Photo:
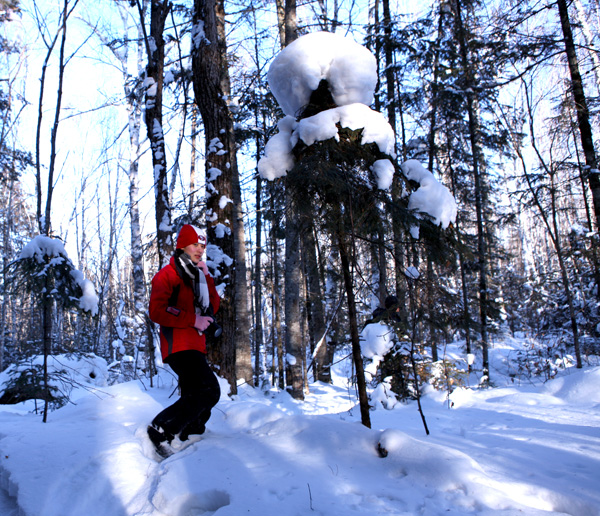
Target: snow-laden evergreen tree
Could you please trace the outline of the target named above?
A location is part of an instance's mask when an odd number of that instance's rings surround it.
[[[98,299],[94,286],[73,264],[66,252],[62,240],[41,235],[32,239],[22,250],[18,258],[9,265],[10,285],[10,294],[26,297],[31,295],[40,314],[42,337],[42,351],[44,358],[43,369],[45,396],[44,422],[46,421],[49,405],[52,399],[48,377],[47,363],[49,355],[53,353],[53,314],[75,309],[93,316],[98,313]]]
[[[348,306],[350,333],[360,399],[363,424],[370,426],[362,357],[360,349],[354,273],[358,263],[357,244],[372,235],[383,215],[380,206],[391,202],[386,192],[395,178],[395,136],[390,126],[381,114],[370,109],[376,78],[374,58],[365,48],[345,38],[328,33],[314,33],[302,37],[282,51],[270,67],[269,84],[286,116],[279,124],[279,131],[268,143],[258,169],[265,178],[274,179],[285,175],[290,200],[294,203],[300,233],[313,226],[329,235],[338,254]],[[403,165],[406,189],[410,191],[409,178],[421,188],[391,209],[408,232],[419,233],[417,214],[424,219],[423,229],[432,218],[445,227],[454,219],[456,209],[453,198],[416,162]],[[439,194],[435,215],[419,215],[428,212],[428,193],[434,190]],[[292,383],[292,395],[302,397],[303,383]],[[422,234],[432,236],[433,232],[426,230]],[[296,362],[304,357],[294,356]]]

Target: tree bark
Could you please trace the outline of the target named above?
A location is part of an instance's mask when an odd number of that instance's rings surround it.
[[[168,195],[166,154],[162,118],[165,46],[163,34],[165,24],[171,5],[167,0],[151,0],[151,6],[150,35],[145,38],[148,61],[146,68],[145,90],[145,122],[152,155],[155,201],[156,240],[159,269],[168,263],[173,250],[171,219],[170,207]],[[143,25],[143,15],[140,8],[141,21]]]
[[[600,174],[598,167],[589,112],[580,71],[570,22],[566,0],[557,0],[558,7],[570,73],[573,99],[575,104],[582,147],[584,153],[587,169],[586,171],[594,208],[596,224],[596,231],[600,230]]]
[[[278,374],[277,383],[280,390],[285,389],[285,363],[283,351],[283,336],[284,332],[282,328],[281,319],[281,299],[280,294],[281,290],[280,285],[280,273],[279,268],[280,260],[278,248],[277,238],[274,231],[271,231],[271,261],[273,265],[272,294],[272,307],[274,314],[274,319],[272,325],[272,343],[274,352],[273,363],[275,369],[275,358],[277,363],[277,368]],[[270,206],[272,214],[275,211],[274,188],[271,186],[271,201]],[[273,383],[276,383],[274,378]]]
[[[331,381],[330,363],[328,361],[326,327],[324,314],[323,299],[316,249],[317,244],[314,237],[314,228],[310,227],[304,234],[303,251],[306,266],[307,286],[307,298],[310,315],[309,319],[310,323],[309,328],[312,337],[311,340],[314,344],[318,344],[321,339],[326,339],[324,343],[320,345],[316,351],[314,368],[315,374],[315,378],[319,381],[330,383]]]
[[[285,275],[285,335],[284,342],[286,353],[286,383],[291,389],[292,396],[297,399],[304,399],[304,394],[302,369],[304,349],[304,344],[300,324],[301,319],[299,289],[301,274],[300,254],[299,250],[300,242],[300,224],[297,208],[291,196],[288,182],[286,181],[285,205],[286,215],[286,236]],[[283,30],[279,32],[285,36],[282,48],[293,42],[297,37],[296,0],[283,0],[284,10],[279,16],[283,24]]]
[[[64,53],[66,40],[67,20],[77,5],[79,0],[75,0],[74,4],[69,9],[68,0],[64,0],[63,9],[60,14],[60,24],[52,40],[47,47],[47,51],[42,68],[38,106],[38,111],[36,135],[36,194],[37,206],[36,217],[40,234],[49,235],[51,227],[50,220],[52,196],[54,185],[54,174],[56,155],[56,139],[59,125],[62,100],[62,89],[64,77],[65,59]],[[59,77],[54,122],[51,133],[51,141],[50,162],[48,170],[48,189],[45,210],[42,210],[41,161],[41,132],[42,126],[44,93],[46,81],[46,73],[54,47],[62,33],[59,63]]]
[[[2,291],[2,304],[0,308],[0,372],[4,370],[4,355],[8,332],[7,329],[7,319],[9,304],[9,296],[6,295],[6,274],[12,255],[12,246],[10,238],[13,225],[13,192],[15,180],[14,174],[11,174],[6,186],[8,199],[1,199],[7,208],[3,222],[2,239],[2,281],[1,287]]]
[[[123,78],[124,90],[128,115],[129,147],[130,154],[128,171],[129,187],[129,208],[130,230],[132,288],[134,313],[137,327],[134,331],[137,339],[136,347],[144,349],[146,364],[152,386],[155,369],[154,360],[154,348],[152,334],[152,324],[147,314],[147,301],[144,271],[144,264],[139,207],[139,172],[140,138],[142,111],[144,92],[138,79],[143,76],[143,30],[140,22],[137,26],[138,38],[136,45],[136,76],[132,76],[128,71],[129,55],[129,44],[124,44],[122,53],[113,52],[115,56],[120,62]],[[120,12],[126,34],[128,26],[128,13],[121,8]],[[145,1],[142,6],[142,13],[146,8]]]
[[[301,318],[300,303],[300,292],[299,288],[301,280],[300,259],[300,225],[297,208],[290,193],[291,189],[287,181],[286,188],[286,233],[285,246],[286,252],[285,261],[285,349],[287,354],[286,383],[291,389],[291,395],[296,399],[304,399],[302,367],[304,351],[303,338],[300,325]]]
[[[257,173],[256,184],[256,244],[255,263],[254,280],[255,318],[255,322],[254,326],[255,330],[255,361],[254,365],[255,381],[255,385],[259,385],[260,369],[260,361],[261,351],[263,347],[262,301],[262,218],[261,207],[262,185],[262,180]]]
[[[195,99],[204,124],[206,142],[206,187],[207,191],[208,255],[212,267],[216,269],[215,278],[222,294],[222,302],[218,317],[223,328],[223,334],[220,340],[220,348],[213,346],[209,353],[210,360],[220,367],[220,372],[229,382],[233,393],[237,393],[237,378],[243,378],[247,383],[253,384],[250,340],[243,216],[232,116],[227,103],[230,93],[230,88],[227,64],[225,33],[225,15],[222,0],[194,0],[192,62]]]
[[[352,354],[356,372],[360,411],[361,415],[361,421],[364,426],[371,428],[368,399],[362,354],[358,329],[356,304],[354,294],[354,289],[350,267],[350,260],[342,232],[338,231],[337,237],[347,299],[349,312],[350,333],[352,345]]]

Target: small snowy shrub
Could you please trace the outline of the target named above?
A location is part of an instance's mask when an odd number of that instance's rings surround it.
[[[66,377],[64,371],[54,371],[48,374],[49,384],[47,390],[43,383],[43,370],[41,364],[30,364],[19,366],[13,365],[7,373],[8,379],[0,388],[2,389],[0,399],[0,405],[17,404],[29,400],[41,400],[48,401],[49,405],[52,410],[62,407],[68,402],[68,398],[60,390],[56,385],[65,381]]]
[[[465,367],[467,363],[461,359],[456,360],[445,358],[431,364],[429,370],[430,374],[429,383],[437,390],[441,391],[445,390],[450,394],[458,387],[464,387],[468,373]]]
[[[512,357],[508,357],[509,366],[512,371],[511,377],[523,377],[527,378],[538,377],[542,377],[545,381],[554,378],[558,372],[574,365],[574,358],[567,351],[564,339],[559,338],[547,343],[543,343],[531,340]]]

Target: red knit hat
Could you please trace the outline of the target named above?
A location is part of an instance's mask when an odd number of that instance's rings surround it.
[[[178,236],[176,246],[177,249],[184,248],[192,244],[196,243],[200,243],[206,246],[207,242],[205,235],[197,228],[191,225],[187,224],[181,228]]]

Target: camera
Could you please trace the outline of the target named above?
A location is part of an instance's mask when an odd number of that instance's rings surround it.
[[[206,336],[216,338],[220,337],[222,333],[222,328],[213,318],[213,320],[207,328],[203,332]]]

